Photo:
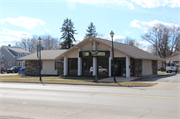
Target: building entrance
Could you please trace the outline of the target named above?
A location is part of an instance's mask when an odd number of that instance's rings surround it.
[[[92,76],[93,74],[93,58],[82,58],[82,74],[85,76]]]
[[[126,59],[124,58],[114,58],[115,72],[115,76],[124,76],[125,78],[126,74]],[[111,76],[113,76],[113,60],[111,60],[111,65],[112,63],[111,68]]]

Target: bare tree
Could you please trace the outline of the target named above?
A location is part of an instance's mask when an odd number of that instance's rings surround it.
[[[45,51],[46,50],[59,49],[59,45],[58,38],[53,38],[53,37],[49,35],[45,35],[43,36],[42,37],[42,43]]]
[[[16,41],[16,46],[21,47],[26,50],[32,53],[37,51],[38,37],[39,36],[33,36],[32,38],[22,39],[21,41],[17,42]],[[53,38],[52,36],[48,35],[42,35],[44,36],[40,36],[42,40],[43,49],[46,50],[59,49],[59,43],[58,38]]]
[[[152,27],[148,29],[148,32],[141,36],[142,39],[149,42],[152,46],[154,48],[154,52],[155,54],[160,56],[162,58],[166,58],[164,57],[170,56],[175,52],[180,49],[178,49],[178,48],[180,37],[180,27],[178,26],[166,26],[162,24],[157,24]]]
[[[35,37],[25,39],[24,37],[21,41],[17,42],[16,41],[16,46],[19,47],[21,47],[26,50],[32,53],[33,52],[35,52],[37,48],[36,49],[37,42],[38,42],[36,37],[34,36]]]
[[[136,42],[136,40],[129,37],[127,37],[124,39],[124,43],[132,46],[135,46]]]

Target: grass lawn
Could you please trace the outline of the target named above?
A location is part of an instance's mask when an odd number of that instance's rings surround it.
[[[66,84],[78,84],[82,85],[80,84],[97,85],[104,85],[121,86],[132,86],[136,87],[141,86],[152,86],[158,84],[156,83],[149,83],[133,82],[123,82],[113,83],[113,82],[111,83],[107,82],[109,83],[103,82],[105,83],[97,83],[93,82],[94,78],[95,77],[63,77],[55,76],[52,76],[48,77],[42,77],[42,82],[45,83],[49,83]],[[39,81],[39,77],[22,77],[21,79],[21,75],[13,75],[9,76],[0,76],[0,82],[29,82],[40,83]],[[101,78],[99,79],[97,80],[99,80],[103,79]]]

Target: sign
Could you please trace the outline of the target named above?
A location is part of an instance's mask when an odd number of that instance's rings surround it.
[[[109,57],[110,55],[110,51],[80,51],[79,53],[79,57]]]
[[[89,56],[89,52],[82,52],[83,56]]]

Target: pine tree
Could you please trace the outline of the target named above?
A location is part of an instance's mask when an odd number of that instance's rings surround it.
[[[86,29],[87,32],[85,38],[88,37],[96,37],[97,35],[96,31],[96,27],[94,26],[92,22],[91,21],[90,26],[89,24],[87,31]]]
[[[59,38],[64,40],[62,44],[63,46],[63,48],[68,49],[72,47],[74,45],[72,44],[74,40],[76,43],[76,41],[74,37],[74,34],[78,34],[74,32],[78,31],[76,30],[75,29],[73,25],[75,24],[72,22],[71,23],[71,19],[67,19],[69,18],[65,19],[63,24],[61,28],[60,27],[61,31],[59,32],[62,32],[62,36],[63,37]]]

